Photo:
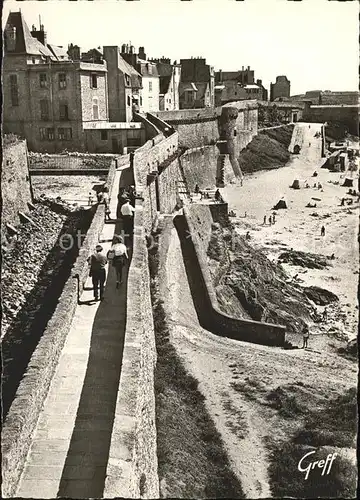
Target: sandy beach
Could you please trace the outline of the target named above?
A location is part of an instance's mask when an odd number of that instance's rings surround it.
[[[357,291],[359,267],[358,262],[359,249],[357,240],[359,213],[359,204],[356,197],[347,195],[348,188],[342,186],[347,173],[330,172],[327,168],[320,168],[324,161],[321,157],[321,139],[313,136],[320,128],[320,124],[311,124],[297,123],[298,135],[303,133],[303,143],[300,155],[292,157],[288,165],[277,170],[259,172],[246,176],[242,188],[237,183],[229,185],[220,191],[236,215],[232,220],[240,234],[250,233],[252,245],[264,251],[271,260],[276,260],[282,251],[290,249],[335,257],[330,267],[321,270],[305,268],[287,264],[282,264],[291,278],[298,274],[298,283],[305,286],[315,285],[329,290],[339,296],[339,304],[329,308],[329,321],[325,324],[312,324],[312,334],[324,334],[331,328],[341,332],[348,339],[356,337],[358,314]],[[268,218],[273,212],[272,208],[283,196],[289,208],[276,210],[276,221],[274,225],[268,225]],[[342,197],[353,198],[353,205],[340,206]],[[290,188],[295,178],[300,181],[300,190]],[[352,175],[355,190],[358,182],[358,171]],[[322,184],[322,190],[312,186],[316,183]],[[321,226],[325,226],[325,236],[321,236]],[[317,208],[305,208],[309,202]],[[267,225],[263,224],[265,214],[267,218]],[[318,177],[312,177],[316,170]],[[306,181],[311,188],[305,188]],[[318,307],[319,313],[324,308]]]

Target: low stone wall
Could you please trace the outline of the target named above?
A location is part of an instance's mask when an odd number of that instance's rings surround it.
[[[63,347],[73,319],[78,302],[78,283],[74,276],[79,275],[79,291],[81,295],[88,273],[88,266],[87,259],[98,241],[104,224],[104,205],[98,205],[91,224],[72,270],[72,275],[65,284],[62,294],[59,298],[58,305],[39,342],[28,366],[25,376],[21,382],[2,429],[2,496],[7,497],[15,496],[17,485],[24,466],[27,454],[30,447],[33,433],[42,407],[48,392]],[[115,162],[110,167],[107,184],[111,186],[115,173]]]
[[[150,282],[143,216],[143,203],[137,199],[134,226],[134,235],[133,254],[128,276],[127,320],[123,356],[123,361],[111,441],[104,493],[105,498],[117,497],[134,498],[159,498],[159,483],[157,469],[157,455],[155,413],[154,372],[156,364],[156,350],[150,291]]]
[[[184,207],[184,215],[175,216],[174,221],[180,237],[184,259],[197,313],[202,326],[215,334],[243,341],[266,345],[283,346],[285,341],[285,328],[277,325],[235,318],[220,311],[216,295],[207,262],[206,249],[210,236],[212,219],[209,206]],[[191,238],[187,237],[190,232]]]
[[[29,168],[32,170],[52,169],[50,170],[90,170],[109,169],[115,155],[75,154],[64,155],[33,153],[29,153]]]

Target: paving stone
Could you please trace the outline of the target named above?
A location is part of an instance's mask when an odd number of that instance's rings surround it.
[[[54,480],[46,480],[32,479],[30,480],[23,480],[20,487],[17,492],[16,496],[23,498],[48,498],[52,499],[56,498],[58,487],[58,481]]]

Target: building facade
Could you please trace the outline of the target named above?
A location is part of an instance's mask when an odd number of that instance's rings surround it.
[[[140,74],[129,64],[125,61],[121,55],[120,47],[115,46],[104,46],[104,59],[106,60],[108,73],[108,90],[109,112],[109,120],[113,122],[131,122],[133,118],[133,112],[138,112],[142,104],[142,98],[141,94],[142,88],[142,79]]]
[[[262,80],[258,80],[254,81],[254,71],[248,66],[245,70],[243,66],[241,71],[224,72],[221,70],[215,73],[215,104],[219,106],[226,103],[241,100],[267,100],[267,91],[262,84]]]
[[[38,151],[53,152],[64,150],[83,150],[84,146],[83,123],[108,120],[107,79],[106,63],[95,64],[69,60],[61,47],[47,46],[46,35],[42,25],[39,31],[34,30],[30,32],[21,12],[9,13],[5,31],[5,47],[3,63],[3,125],[5,133],[13,133],[27,139],[29,149]]]
[[[189,59],[180,59],[181,75],[179,89],[179,101],[180,109],[200,108],[211,107],[215,107],[215,75],[214,68],[211,66],[206,64],[206,59],[202,58],[193,58]]]
[[[180,110],[179,101],[179,93],[181,73],[181,66],[175,63],[171,65],[170,59],[164,57],[160,59],[151,59],[151,61],[156,63],[159,76],[160,91],[159,96],[159,109],[163,111]]]
[[[149,60],[147,60],[144,47],[139,47],[138,53],[135,52],[134,46],[122,44],[121,57],[141,75],[142,85],[139,100],[139,110],[144,113],[159,110],[160,81],[156,63]]]
[[[273,101],[277,99],[278,98],[289,98],[290,96],[290,82],[287,78],[287,77],[283,75],[281,76],[277,76],[276,78],[276,82],[270,84],[270,100]]]

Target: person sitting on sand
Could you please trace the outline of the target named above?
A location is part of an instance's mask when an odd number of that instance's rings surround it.
[[[303,344],[302,348],[304,349],[308,347],[309,331],[309,329],[307,325],[305,325],[303,329]]]
[[[314,182],[313,188],[316,188],[317,186],[316,182],[315,184]]]
[[[318,183],[317,187],[319,188],[317,189],[322,189],[322,187],[321,183]]]
[[[246,238],[245,236],[246,240],[250,240],[251,238],[249,231],[246,233]]]
[[[319,176],[318,175],[318,174],[315,170],[312,176],[315,177]]]

